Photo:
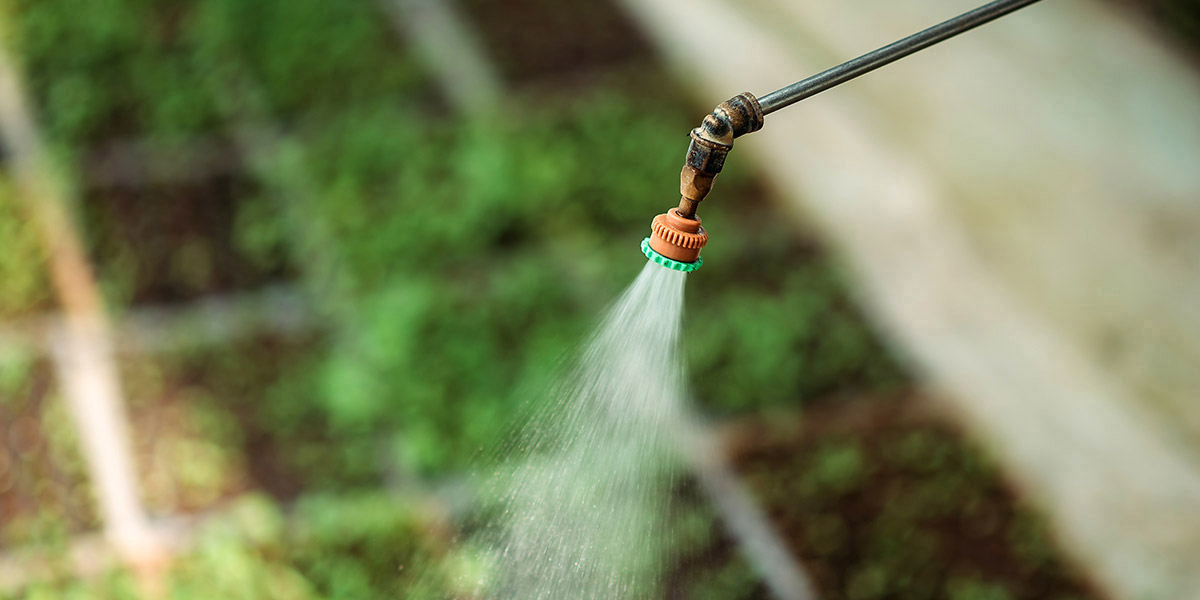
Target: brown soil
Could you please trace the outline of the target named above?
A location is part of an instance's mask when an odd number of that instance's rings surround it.
[[[468,0],[462,3],[466,17],[479,29],[489,55],[496,61],[505,77],[512,82],[519,83],[554,77],[571,78],[573,73],[640,59],[652,59],[650,47],[630,19],[612,2],[563,2],[559,0],[514,0],[503,2],[484,0]]]
[[[980,452],[953,427],[936,417],[926,402],[912,395],[867,401],[832,402],[795,414],[748,420],[729,430],[730,458],[766,507],[770,517],[812,574],[824,599],[902,598],[1077,599],[1101,597],[1063,558],[1039,518]]]

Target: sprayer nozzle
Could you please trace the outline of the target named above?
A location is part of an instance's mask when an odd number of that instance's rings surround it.
[[[699,256],[701,250],[708,240],[708,234],[701,225],[699,216],[691,219],[680,216],[675,208],[656,216],[651,225],[651,235],[643,241],[642,248],[647,257],[663,266],[682,271],[693,271],[699,268],[702,263]]]
[[[642,241],[641,248],[644,255],[653,262],[666,268],[679,271],[688,272],[697,270],[702,266],[703,262],[702,258],[698,257],[695,262],[686,263],[677,261],[667,258],[653,250],[650,246],[650,238],[648,237]]]

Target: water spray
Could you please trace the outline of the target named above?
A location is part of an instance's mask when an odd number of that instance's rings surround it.
[[[853,79],[911,54],[1032,4],[1039,0],[997,0],[758,98],[749,92],[739,94],[717,106],[690,134],[691,139],[680,176],[681,199],[679,205],[653,218],[650,235],[642,243],[642,251],[650,260],[670,269],[688,272],[698,270],[702,264],[700,253],[709,238],[696,212],[700,203],[711,190],[715,179],[722,169],[735,138],[762,129],[766,115]]]

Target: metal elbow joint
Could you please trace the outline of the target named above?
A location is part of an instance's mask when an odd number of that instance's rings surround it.
[[[686,218],[694,218],[698,205],[711,190],[715,178],[722,170],[726,156],[732,148],[735,137],[757,131],[763,127],[764,115],[758,100],[748,91],[727,100],[716,107],[713,112],[705,117],[700,126],[690,132],[691,141],[686,154],[680,181],[681,200],[678,209],[680,215]]]
[[[651,224],[651,235],[643,244],[643,250],[649,258],[667,267],[684,271],[696,270],[700,265],[699,252],[707,242],[708,235],[696,213],[698,205],[711,191],[715,178],[720,172],[736,137],[759,130],[763,125],[764,114],[758,100],[747,92],[733,97],[717,106],[690,134],[691,139],[680,176],[681,199],[678,207],[656,217]]]

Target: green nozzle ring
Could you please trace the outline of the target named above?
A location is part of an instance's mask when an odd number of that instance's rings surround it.
[[[697,271],[703,264],[702,258],[698,256],[696,262],[681,262],[666,257],[653,250],[650,246],[650,238],[648,237],[642,241],[641,246],[642,251],[648,259],[666,268],[678,271],[687,272]]]

